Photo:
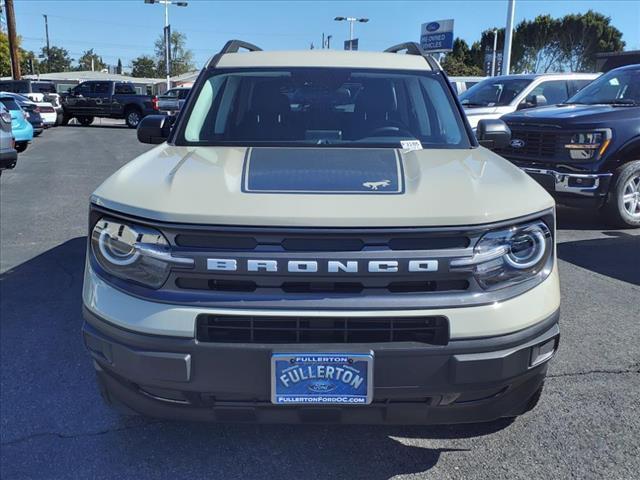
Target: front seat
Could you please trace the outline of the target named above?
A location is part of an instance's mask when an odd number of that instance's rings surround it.
[[[251,99],[250,108],[245,118],[243,129],[250,138],[260,140],[277,140],[291,138],[292,134],[290,130],[290,103],[288,97],[281,92],[281,83],[271,81],[258,83],[254,87]]]
[[[361,138],[367,136],[377,129],[382,127],[393,125],[392,121],[398,108],[397,99],[395,89],[391,81],[387,80],[379,80],[377,79],[368,81],[363,85],[363,89],[356,98],[354,110],[354,115],[355,125],[353,126],[354,138]]]

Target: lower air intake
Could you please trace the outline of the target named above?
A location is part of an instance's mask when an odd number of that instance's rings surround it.
[[[201,342],[234,343],[264,343],[268,344],[355,343],[416,342],[437,345],[446,345],[449,340],[449,326],[447,317],[437,316],[413,317],[358,318],[348,317],[301,317],[225,316],[202,314],[197,317],[197,340]]]

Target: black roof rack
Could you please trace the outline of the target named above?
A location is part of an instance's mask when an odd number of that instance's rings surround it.
[[[214,56],[210,61],[207,66],[209,68],[213,68],[218,62],[222,55],[229,53],[237,53],[241,48],[250,52],[261,51],[263,50],[255,45],[244,41],[235,39],[235,40],[228,40],[219,53]]]
[[[237,53],[240,49],[244,49],[250,52],[261,51],[263,50],[256,45],[240,40],[229,40],[224,46],[220,52],[221,54],[232,53]]]
[[[416,42],[407,42],[398,44],[388,48],[383,52],[392,53],[397,53],[401,51],[406,51],[407,54],[412,55],[422,56],[430,66],[432,70],[437,71],[442,69],[438,62],[430,55],[422,49],[422,47]]]

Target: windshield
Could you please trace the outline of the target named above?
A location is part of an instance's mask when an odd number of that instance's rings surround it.
[[[259,69],[216,70],[200,90],[182,131],[178,133],[177,143],[192,145],[235,145],[244,146],[259,145],[386,146],[398,148],[404,140],[418,140],[426,148],[469,148],[470,144],[462,119],[441,75],[430,72],[409,72],[337,68],[270,68]]]
[[[6,97],[2,97],[1,99],[0,97],[0,103],[1,103],[9,110],[20,110],[20,108],[13,98]]]
[[[624,69],[626,70],[613,71],[609,72],[585,87],[565,103],[596,104],[623,104],[635,105],[640,104],[640,69]]]
[[[509,79],[508,78],[489,78],[478,83],[460,95],[460,100],[463,107],[484,107],[507,106],[533,81],[532,79],[514,78]]]

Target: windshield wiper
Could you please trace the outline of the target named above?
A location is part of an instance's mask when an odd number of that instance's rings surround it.
[[[636,106],[639,104],[635,101],[630,99],[616,99],[614,100],[609,101],[605,101],[595,102],[598,104],[602,104],[616,106]]]
[[[485,107],[489,105],[485,103],[465,102],[467,103],[461,103],[463,107],[468,107],[466,106],[475,107]]]

